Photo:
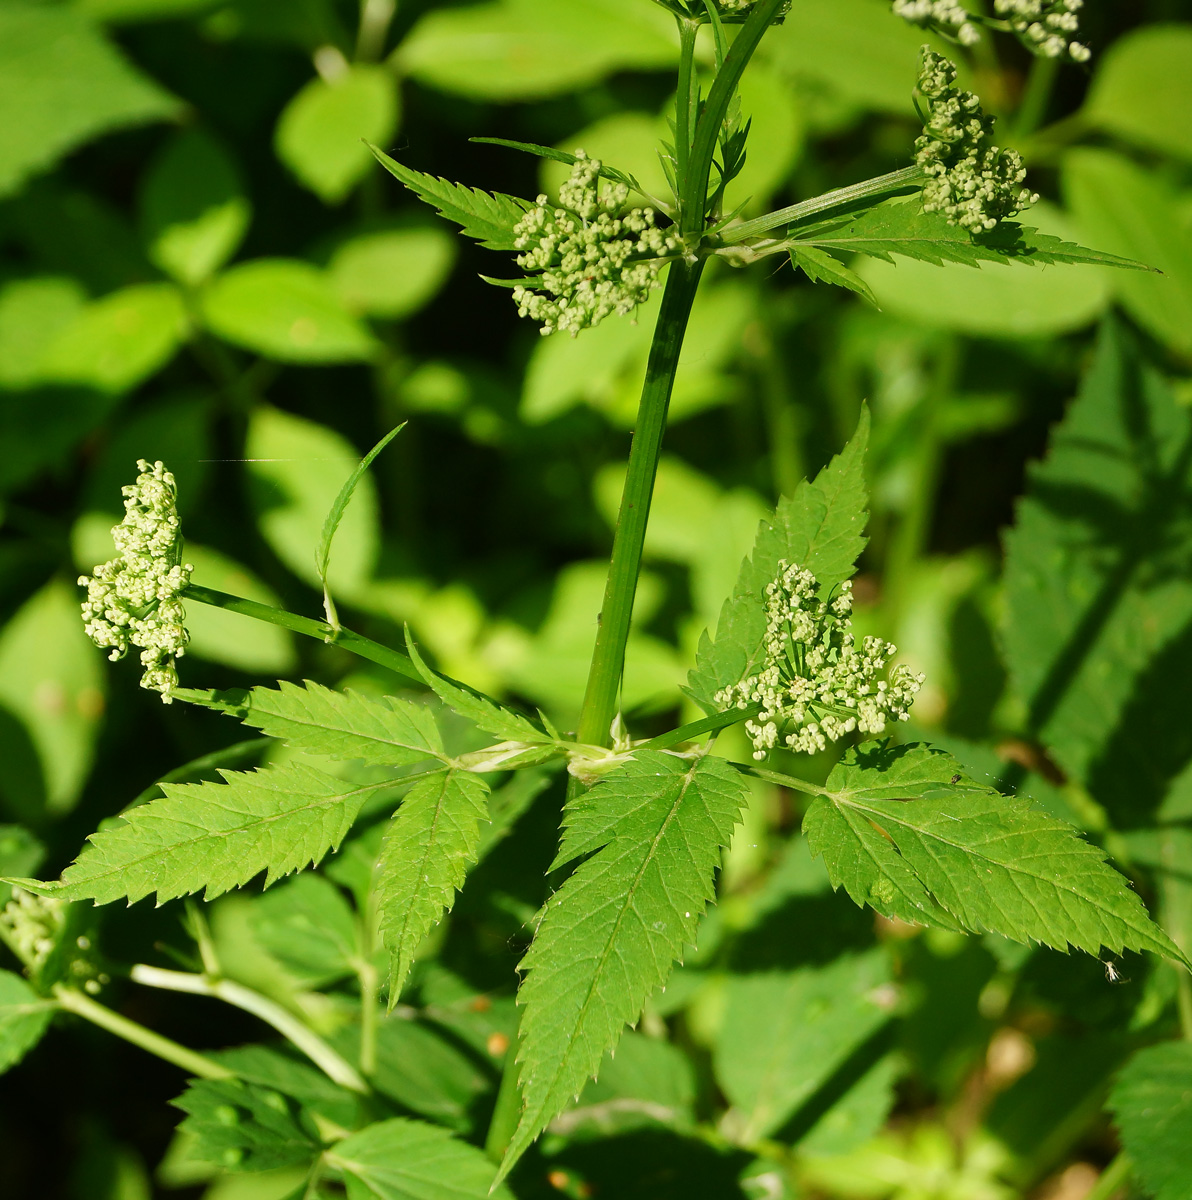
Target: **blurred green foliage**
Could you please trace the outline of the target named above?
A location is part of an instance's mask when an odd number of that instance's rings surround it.
[[[236,725],[137,690],[134,665],[108,666],[81,632],[73,578],[101,560],[136,458],[164,459],[177,476],[195,582],[317,616],[323,604],[315,551],[325,514],[361,454],[400,420],[410,424],[362,481],[337,538],[328,584],[346,622],[394,645],[405,622],[448,675],[537,706],[566,728],[579,713],[621,480],[656,304],[577,338],[541,338],[478,273],[504,274],[377,169],[361,138],[432,174],[528,197],[559,185],[559,168],[466,139],[489,134],[590,151],[662,189],[652,147],[666,127],[677,44],[668,14],[645,0],[0,0],[0,821],[0,874],[57,873],[89,833],[183,763],[233,747]],[[1104,842],[1188,950],[1192,746],[1189,734],[1189,405],[1192,401],[1192,7],[1186,0],[1090,1],[1081,15],[1093,68],[1056,71],[1005,46],[976,55],[969,75],[1045,197],[1028,224],[1162,269],[1162,276],[1082,267],[859,265],[882,311],[786,271],[709,269],[676,385],[622,698],[636,730],[692,710],[677,691],[702,630],[715,619],[763,513],[842,447],[866,399],[873,410],[871,539],[857,583],[858,625],[891,638],[927,679],[915,720],[974,773],[1025,795]],[[1112,985],[1096,962],[875,920],[835,894],[799,836],[790,794],[755,781],[752,805],[724,861],[721,894],[683,968],[510,1184],[517,1196],[993,1198],[1035,1194],[1073,1199],[1116,1150],[1103,1101],[1130,1052],[1176,1030],[1174,970],[1131,956]],[[353,1188],[442,1150],[405,1116],[421,1115],[481,1144],[515,1022],[512,969],[547,889],[559,795],[522,776],[493,793],[497,822],[452,916],[423,944],[405,1006],[379,1029],[377,1085],[390,1120],[340,1144]],[[257,1174],[219,1176],[209,1156],[252,1153],[252,1121],[221,1127],[219,1084],[188,1092],[186,1127],[175,1137],[178,1072],[69,1020],[0,1082],[0,1193],[56,1200],[282,1200],[304,1179],[280,1159]],[[754,119],[749,161],[728,199],[750,214],[905,165],[917,127],[910,96],[922,34],[893,18],[882,0],[798,0],[745,79],[741,105]],[[207,906],[223,967],[342,1042],[353,911],[376,848],[366,829],[318,875]],[[242,687],[288,675],[379,694],[395,680],[343,653],[232,614],[191,606],[186,686]],[[1186,1101],[1158,1131],[1138,1113],[1189,1086],[1188,1063],[1138,1057],[1113,1087],[1122,1134],[1156,1150],[1143,1183],[1165,1200],[1187,1195]],[[234,1102],[304,1146],[311,1113],[352,1129],[342,1095],[306,1066],[262,1049]],[[116,982],[108,1003],[200,1049],[260,1038],[250,1017]],[[127,962],[189,954],[179,904],[98,916],[103,954]],[[0,974],[0,1066],[37,1040],[47,1019],[20,978]],[[477,1153],[451,1142],[462,1177],[486,1170]],[[207,1163],[186,1147],[216,1130]],[[301,1117],[268,1097],[299,1097]]]

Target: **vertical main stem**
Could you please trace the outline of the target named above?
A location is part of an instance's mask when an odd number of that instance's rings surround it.
[[[651,500],[672,391],[682,345],[703,265],[677,261],[670,266],[650,354],[632,443],[597,636],[578,731],[579,741],[595,745],[610,745],[610,726],[615,716]]]

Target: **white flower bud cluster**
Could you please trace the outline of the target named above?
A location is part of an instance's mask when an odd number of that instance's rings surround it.
[[[1078,14],[1085,0],[993,0],[996,15],[1008,21],[1011,29],[1028,48],[1043,57],[1056,58],[1065,57],[1077,62],[1087,62],[1092,54],[1088,47],[1072,38],[1078,31],[1079,21]]]
[[[81,608],[87,634],[97,646],[111,649],[110,660],[122,659],[131,645],[141,648],[142,687],[160,692],[164,703],[171,703],[171,692],[178,682],[174,659],[183,656],[189,637],[184,625],[185,611],[179,595],[190,582],[192,567],[180,561],[182,545],[174,476],[161,464],[139,460],[137,482],[123,488],[126,515],[111,533],[120,556],[96,568],[93,576],[80,576],[78,583],[88,589]]]
[[[53,897],[41,897],[19,887],[13,887],[11,899],[0,914],[0,923],[5,941],[25,966],[29,975],[36,979],[66,933],[68,903]],[[69,979],[92,995],[98,994],[110,980],[108,975],[101,971],[94,960],[90,937],[77,936],[68,952],[69,965],[65,968]]]
[[[937,29],[966,46],[971,46],[980,40],[980,29],[971,19],[971,15],[955,0],[893,0],[892,11],[905,20],[924,28]]]
[[[575,336],[582,329],[595,326],[610,314],[625,315],[644,302],[657,285],[663,259],[679,251],[678,239],[656,228],[653,209],[633,209],[619,217],[629,194],[624,184],[607,184],[601,194],[600,174],[602,163],[578,150],[570,178],[560,189],[559,207],[552,207],[544,194],[514,229],[518,265],[527,271],[541,272],[533,288],[520,286],[513,293],[520,314],[540,322],[543,335],[563,329]]]
[[[983,112],[976,94],[955,88],[956,66],[947,59],[924,46],[917,88],[927,105],[924,133],[915,141],[915,161],[930,176],[923,190],[923,207],[926,212],[943,212],[949,224],[961,226],[972,233],[989,232],[1002,219],[1014,215],[1037,201],[1038,196],[1022,186],[1027,171],[1017,151],[1004,150],[990,143],[994,120]]]
[[[767,626],[764,642],[764,664],[761,672],[715,694],[717,704],[742,708],[760,703],[762,711],[745,725],[754,747],[753,757],[761,761],[780,741],[780,729],[790,729],[780,743],[798,752],[813,753],[853,731],[881,734],[888,721],[905,720],[925,677],[902,665],[886,670],[896,648],[879,637],[866,637],[858,649],[851,631],[852,586],[847,581],[833,600],[821,599],[819,582],[809,570],[781,561],[778,578],[766,587]]]

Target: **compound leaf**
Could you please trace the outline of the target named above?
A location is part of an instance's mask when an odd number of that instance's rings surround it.
[[[302,751],[342,760],[361,760],[375,765],[403,766],[430,758],[447,759],[432,711],[424,704],[388,696],[376,699],[351,691],[339,692],[307,680],[299,686],[282,680],[277,688],[255,687],[249,692],[238,715],[247,724]]]
[[[627,1023],[636,1019],[654,988],[665,983],[675,959],[694,938],[697,921],[713,894],[713,875],[748,793],[743,778],[723,761],[708,757],[694,764],[658,752],[643,751],[576,800],[565,810],[563,843],[554,867],[589,855],[547,903],[533,943],[521,966],[526,973],[518,998],[523,1006],[519,1055],[524,1112],[500,1170],[502,1178],[548,1122],[581,1091]]]
[[[515,250],[513,229],[531,205],[520,199],[500,193],[490,193],[451,182],[407,167],[370,145],[370,149],[381,165],[421,199],[432,206],[445,218],[461,226],[462,233],[479,241],[481,245],[494,250]]]
[[[443,677],[432,671],[422,658],[407,631],[407,649],[413,662],[426,683],[447,706],[473,722],[481,729],[496,736],[513,741],[546,744],[554,740],[521,715],[481,694]]]
[[[1114,1112],[1125,1152],[1129,1154],[1138,1176],[1156,1200],[1182,1200],[1192,1194],[1192,1158],[1188,1153],[1192,1140],[1192,1044],[1185,1041],[1150,1046],[1136,1053],[1119,1075],[1108,1104]]]
[[[396,1118],[367,1127],[336,1144],[326,1159],[344,1173],[349,1200],[489,1200],[512,1200],[512,1195],[505,1187],[492,1188],[495,1168],[481,1151],[453,1137],[447,1130],[415,1120]]]
[[[39,890],[70,900],[91,898],[100,905],[125,896],[132,903],[155,891],[159,902],[204,890],[208,899],[244,884],[264,870],[267,884],[320,859],[343,840],[367,796],[392,785],[392,781],[361,785],[338,779],[300,763],[243,773],[220,771],[227,783],[161,784],[165,797],[127,811],[119,825],[93,834],[78,860],[64,871],[60,885],[43,885]]]
[[[834,886],[844,885],[855,901],[868,902],[889,915],[901,915],[909,903],[923,913],[910,919],[931,917],[939,906],[970,931],[994,931],[1024,944],[1033,940],[1066,952],[1069,946],[1097,955],[1101,951],[1150,950],[1184,962],[1182,953],[1150,918],[1124,878],[1107,865],[1103,851],[1081,839],[1074,829],[1019,800],[968,780],[956,760],[944,752],[917,745],[851,751],[830,774],[825,791],[808,809],[803,826],[813,853],[823,856]],[[872,830],[885,839],[898,859],[874,855]],[[926,896],[934,905],[919,909]]]
[[[476,860],[480,842],[480,823],[487,819],[488,785],[475,774],[451,770],[419,781],[407,794],[385,833],[378,865],[377,893],[382,939],[391,953],[389,1005],[396,1003],[418,944],[452,904],[456,890],[462,885],[468,865]]]
[[[189,1155],[231,1171],[257,1171],[311,1163],[320,1150],[319,1143],[301,1126],[296,1103],[280,1093],[269,1088],[236,1080],[196,1080],[172,1103],[188,1114],[179,1128],[194,1139]]]
[[[761,521],[752,556],[743,563],[733,593],[721,609],[714,641],[705,631],[698,647],[695,666],[688,678],[689,694],[709,713],[716,711],[714,694],[751,674],[760,657],[766,624],[764,609],[765,587],[777,576],[779,560],[797,563],[813,572],[823,587],[830,589],[851,576],[855,562],[866,542],[862,533],[868,517],[863,465],[869,430],[869,410],[863,409],[854,438],[812,481],[803,480],[792,497],[782,499],[773,517]]]
[[[1088,249],[1015,222],[1003,221],[992,231],[975,236],[958,226],[949,225],[943,214],[923,212],[918,197],[886,201],[853,214],[791,229],[787,243],[792,253],[811,247],[827,251],[860,253],[892,263],[894,254],[939,265],[948,262],[975,266],[981,262],[1019,261],[1037,265],[1061,263],[1109,266],[1148,271],[1153,268],[1122,257]]]

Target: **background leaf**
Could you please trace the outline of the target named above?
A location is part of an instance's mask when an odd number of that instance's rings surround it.
[[[18,976],[8,971],[0,971],[0,1073],[6,1071],[21,1060],[39,1041],[47,1029],[53,1014],[53,1006],[41,998]]]
[[[1110,1101],[1126,1152],[1130,1155],[1136,1173],[1156,1200],[1173,1200],[1186,1194],[1192,1185],[1192,1168],[1187,1155],[1187,1147],[1192,1136],[1192,1045],[1182,1042],[1168,1042],[1146,1048],[1135,1054],[1117,1078]]]

